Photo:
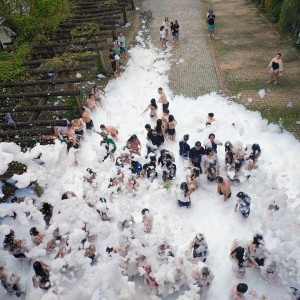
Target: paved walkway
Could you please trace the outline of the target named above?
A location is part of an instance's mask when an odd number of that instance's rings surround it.
[[[213,8],[217,16],[216,27],[216,37],[212,44],[212,49],[214,49],[224,76],[226,87],[230,96],[241,94],[240,98],[235,100],[251,109],[261,111],[262,115],[271,122],[278,122],[281,117],[284,122],[284,127],[291,132],[299,139],[300,137],[300,126],[295,123],[300,120],[300,51],[293,47],[289,46],[287,41],[282,38],[276,31],[273,25],[262,15],[251,1],[243,0],[232,0],[228,1],[214,0],[200,0],[203,6],[205,11],[209,8]],[[277,52],[281,52],[282,56],[284,69],[283,74],[280,79],[280,85],[276,86],[267,83],[268,79],[267,67],[271,59],[275,56]],[[262,100],[258,94],[259,89],[264,89],[266,94]]]
[[[191,97],[196,97],[214,91],[219,91],[219,87],[208,43],[208,38],[205,25],[203,25],[200,4],[200,0],[191,0],[187,2],[179,0],[160,0],[159,2],[150,0],[145,0],[142,5],[142,11],[152,11],[152,21],[150,24],[150,33],[153,43],[161,48],[159,40],[159,28],[162,24],[163,20],[167,16],[170,21],[178,20],[180,27],[180,45],[174,49],[171,50],[174,54],[171,59],[172,64],[169,76],[170,86],[175,94],[182,94]],[[171,48],[171,41],[167,44]],[[178,64],[179,60],[184,62]]]
[[[170,21],[177,19],[181,28],[180,37],[181,44],[173,50],[172,65],[169,76],[170,86],[174,93],[194,97],[213,91],[220,91],[225,86],[228,95],[233,97],[239,94],[239,98],[233,99],[253,110],[259,110],[266,119],[276,123],[282,118],[286,129],[293,133],[299,140],[300,136],[300,126],[295,122],[300,121],[300,52],[294,48],[289,46],[285,40],[279,36],[272,25],[258,11],[254,4],[246,0],[232,0],[228,1],[216,0],[191,0],[187,2],[179,0],[162,0],[158,2],[146,0],[142,3],[142,12],[151,11],[153,20],[150,24],[150,34],[153,42],[160,48],[159,35],[159,28],[166,15]],[[284,66],[284,72],[279,86],[267,84],[268,79],[267,66],[277,52],[281,52]],[[205,16],[209,8],[213,8],[217,16],[215,40],[211,41],[207,36]],[[262,100],[258,94],[261,89],[265,89],[266,95]],[[184,63],[177,63],[181,58]]]

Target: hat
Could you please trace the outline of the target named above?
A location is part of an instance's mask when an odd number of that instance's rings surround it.
[[[199,146],[201,146],[201,142],[199,141],[198,140],[195,144],[195,146],[201,147]]]

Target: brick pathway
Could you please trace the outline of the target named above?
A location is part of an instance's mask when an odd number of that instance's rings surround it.
[[[250,109],[261,111],[262,115],[271,122],[278,122],[282,118],[286,129],[293,133],[299,140],[300,136],[300,126],[295,123],[300,120],[300,69],[299,50],[289,46],[285,40],[279,36],[271,24],[258,11],[254,4],[246,0],[232,0],[228,1],[216,0],[190,0],[188,3],[180,0],[162,0],[158,2],[147,0],[142,3],[142,11],[152,11],[152,21],[150,25],[150,33],[153,42],[159,47],[159,28],[165,16],[168,16],[170,21],[177,19],[181,28],[179,47],[172,50],[173,55],[171,59],[172,64],[169,76],[170,86],[174,93],[194,97],[213,91],[219,91],[223,88],[222,83],[222,78],[229,96],[241,95],[234,100],[243,104]],[[277,52],[282,52],[284,70],[279,87],[268,84],[267,66]],[[217,16],[215,40],[211,41],[207,36],[205,16],[209,8],[213,8]],[[258,94],[259,89],[265,89],[266,95],[262,100]],[[178,63],[179,59],[183,59],[183,63]],[[212,59],[216,57],[216,65]]]
[[[217,15],[215,40],[211,44],[218,60],[224,77],[226,87],[230,96],[234,96],[240,93],[240,98],[235,100],[251,109],[261,111],[262,115],[271,122],[278,122],[280,117],[283,119],[285,128],[291,132],[299,139],[300,137],[300,126],[295,123],[300,120],[300,51],[288,45],[288,42],[281,37],[270,23],[258,10],[252,2],[245,0],[232,0],[228,1],[214,0],[200,0],[205,11],[212,7]],[[280,79],[280,85],[276,86],[267,84],[268,79],[267,68],[268,64],[277,52],[281,52],[282,56],[284,69],[283,74]],[[265,89],[266,95],[262,100],[258,94],[259,89]]]
[[[152,11],[152,21],[150,25],[150,34],[153,42],[157,47],[161,48],[159,40],[159,28],[162,24],[164,17],[168,17],[170,21],[178,20],[180,27],[180,45],[172,50],[173,55],[171,59],[172,64],[169,76],[170,86],[175,94],[182,94],[191,97],[196,97],[214,91],[219,91],[219,87],[208,42],[208,38],[205,26],[200,23],[202,18],[199,0],[191,0],[187,2],[179,0],[167,0],[155,1],[145,0],[142,5],[142,11]],[[171,41],[167,44],[171,48]],[[184,63],[178,63],[180,59]]]

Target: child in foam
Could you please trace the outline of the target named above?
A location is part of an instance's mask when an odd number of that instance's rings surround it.
[[[25,295],[25,291],[20,287],[20,283],[21,277],[15,274],[12,274],[7,271],[5,267],[6,266],[6,262],[4,260],[0,260],[0,280],[2,285],[6,290],[9,295],[15,295],[18,297]]]
[[[243,278],[245,275],[246,269],[244,268],[248,267],[250,268],[258,266],[257,265],[255,261],[241,244],[238,240],[234,240],[232,244],[231,249],[230,257],[233,262],[232,268],[235,275],[239,278]]]
[[[217,176],[216,179],[217,184],[218,182],[217,191],[220,195],[224,195],[224,201],[231,197],[231,185],[229,181],[225,180],[220,176]]]
[[[208,292],[212,284],[214,278],[214,274],[211,270],[206,264],[202,263],[198,263],[196,267],[193,268],[192,273],[192,277],[194,278],[195,282],[194,284],[198,286],[199,288],[199,293],[201,297],[201,299],[205,299],[204,300],[208,299]]]
[[[141,211],[142,217],[142,222],[145,228],[145,233],[151,233],[153,226],[153,218],[150,213],[149,210],[150,209],[145,208]]]
[[[235,211],[239,211],[240,215],[245,218],[248,218],[250,213],[250,209],[251,199],[248,195],[242,192],[240,192],[236,195],[237,199],[237,202],[235,206]]]
[[[177,197],[178,206],[181,207],[185,207],[189,208],[191,205],[191,201],[190,196],[193,191],[192,189],[189,189],[188,185],[186,182],[182,182],[179,189],[178,189],[176,193]]]
[[[208,246],[205,237],[202,233],[200,233],[195,236],[195,237],[190,243],[186,251],[185,250],[185,255],[188,256],[188,259],[194,262],[205,262],[208,255]],[[189,256],[192,254],[192,257]]]

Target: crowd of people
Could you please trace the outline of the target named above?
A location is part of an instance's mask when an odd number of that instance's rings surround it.
[[[67,150],[79,147],[85,134],[99,134],[102,138],[100,146],[104,154],[101,162],[109,158],[115,166],[115,176],[111,178],[107,190],[107,198],[101,197],[95,202],[89,202],[88,194],[97,187],[96,179],[98,174],[88,167],[83,180],[85,187],[85,198],[90,208],[97,212],[101,221],[110,222],[114,219],[111,207],[114,199],[126,191],[135,194],[139,189],[141,180],[153,183],[156,179],[162,189],[170,190],[175,189],[176,203],[180,209],[192,209],[192,194],[200,187],[200,176],[205,176],[208,184],[216,184],[216,191],[226,201],[232,196],[231,186],[247,180],[251,177],[251,170],[257,168],[261,150],[259,145],[255,143],[244,147],[240,142],[232,143],[228,141],[224,143],[225,155],[223,162],[218,157],[218,148],[224,145],[211,133],[203,143],[196,141],[193,147],[189,146],[189,134],[185,134],[178,144],[178,154],[184,162],[186,173],[184,180],[175,180],[177,175],[176,156],[165,147],[166,141],[176,142],[176,130],[177,122],[171,112],[170,104],[162,88],[158,88],[158,102],[154,97],[143,112],[149,111],[149,121],[154,120],[156,124],[153,128],[149,123],[145,125],[146,134],[145,141],[145,157],[142,156],[143,142],[133,133],[118,150],[118,139],[119,131],[115,126],[102,124],[97,132],[90,117],[90,111],[100,108],[101,97],[106,95],[95,86],[87,101],[87,107],[82,107],[82,115],[75,118],[64,127],[58,127],[56,131],[58,138],[67,144]],[[214,278],[213,270],[206,263],[209,256],[208,245],[204,233],[198,233],[188,245],[183,255],[178,255],[168,241],[150,243],[144,236],[151,233],[155,225],[153,217],[148,208],[144,208],[141,213],[142,231],[132,215],[117,221],[120,232],[120,242],[116,245],[106,245],[107,256],[120,258],[119,264],[123,275],[127,275],[134,280],[135,276],[143,276],[145,284],[152,292],[164,295],[172,293],[177,289],[197,286],[201,299],[207,299],[209,290]],[[276,263],[268,252],[262,234],[256,234],[251,242],[245,243],[234,240],[230,255],[233,262],[233,271],[238,279],[243,278],[247,268],[259,268],[264,279],[273,282],[278,282],[279,278]],[[44,245],[47,254],[57,250],[55,258],[63,258],[76,250],[68,246],[68,234],[61,235],[58,227],[53,230],[53,238],[45,242],[45,233],[41,233],[35,226],[29,231],[34,247]],[[53,288],[51,281],[51,265],[45,261],[39,259],[31,263],[35,274],[32,278],[33,287],[46,290]],[[10,230],[3,242],[3,248],[16,258],[25,259],[29,250],[22,240],[16,238],[15,230]],[[88,224],[83,224],[82,231],[86,234],[77,249],[90,259],[91,265],[96,264],[99,257],[94,242],[95,234],[90,233]],[[9,293],[21,296],[26,293],[19,285],[21,276],[8,273],[4,261],[0,265],[2,283]],[[248,218],[250,214],[251,197],[241,190],[237,195],[234,210],[239,212],[242,218]],[[54,207],[49,203],[44,202],[39,210],[43,217],[47,228],[51,228]],[[232,299],[242,299],[249,288],[246,283],[238,283],[232,287]],[[168,281],[160,279],[161,268],[172,268],[174,277]],[[78,197],[73,191],[67,191],[61,196],[62,201]],[[213,113],[208,113],[205,123],[207,127],[217,121]],[[250,294],[256,299],[268,299],[266,295],[259,295],[252,290]],[[65,265],[64,268],[70,271],[72,265]],[[157,249],[154,256],[152,249]],[[19,199],[20,204],[25,199]],[[274,209],[280,208],[274,204]]]
[[[193,209],[192,201],[193,195],[199,188],[200,184],[215,185],[216,192],[226,201],[232,197],[231,185],[237,186],[251,178],[251,171],[258,167],[258,160],[262,151],[257,143],[244,146],[241,142],[219,141],[214,133],[210,133],[205,141],[197,140],[190,146],[190,136],[188,132],[178,141],[175,128],[180,125],[172,113],[172,108],[163,88],[158,87],[158,100],[152,98],[142,114],[149,112],[149,122],[145,125],[146,135],[142,140],[133,132],[124,144],[120,145],[119,138],[119,129],[113,125],[101,124],[98,132],[94,127],[91,112],[100,108],[106,95],[95,85],[79,115],[70,121],[60,115],[60,120],[65,120],[66,125],[57,127],[55,131],[55,137],[65,144],[68,152],[71,148],[79,149],[86,134],[101,137],[100,148],[104,154],[99,163],[110,160],[110,164],[115,166],[115,172],[108,182],[106,197],[101,196],[94,201],[90,200],[89,195],[94,194],[97,187],[97,173],[88,167],[82,179],[84,187],[83,197],[90,210],[97,213],[99,221],[108,222],[117,221],[119,233],[119,242],[114,245],[104,245],[107,258],[101,257],[94,241],[97,235],[92,231],[88,223],[82,224],[81,228],[74,228],[82,233],[82,237],[76,246],[70,244],[70,232],[61,233],[59,227],[53,228],[53,218],[61,213],[52,204],[45,202],[37,204],[35,199],[21,198],[16,202],[33,205],[36,209],[35,214],[41,214],[45,223],[45,228],[31,227],[28,233],[32,240],[32,245],[28,245],[22,240],[17,238],[18,233],[11,229],[5,236],[2,249],[17,259],[27,259],[34,272],[32,279],[33,287],[45,290],[55,289],[55,284],[51,279],[52,267],[46,259],[54,255],[54,259],[63,259],[75,253],[87,258],[92,267],[100,261],[118,258],[120,271],[132,280],[141,275],[149,292],[165,296],[181,289],[196,289],[202,299],[208,299],[209,291],[214,279],[214,274],[209,264],[209,247],[204,232],[200,232],[186,241],[186,250],[182,253],[177,253],[176,248],[167,240],[152,240],[145,237],[153,233],[155,221],[148,207],[141,210],[139,222],[131,215],[115,220],[112,206],[116,198],[129,191],[134,197],[142,182],[148,181],[150,185],[157,180],[159,188],[176,191],[174,201],[179,209]],[[233,272],[238,280],[243,279],[247,269],[258,268],[264,280],[275,283],[280,281],[276,262],[267,248],[262,234],[256,233],[249,242],[234,240],[229,255],[232,262]],[[9,294],[13,294],[19,297],[24,296],[26,292],[21,283],[21,275],[11,274],[4,261],[0,261],[0,278],[3,286]],[[121,33],[110,52],[111,65],[117,78],[119,62],[126,58],[126,46],[125,39]],[[246,299],[247,292],[253,299],[269,299],[266,294],[259,295],[252,288],[249,292],[247,283],[240,282],[233,285],[231,292],[232,299]],[[243,218],[249,218],[250,212],[251,197],[241,190],[236,195],[236,201],[232,208]],[[170,28],[173,48],[179,43],[179,22],[170,22],[165,18],[161,31],[161,40],[165,46]],[[185,178],[177,178],[176,155],[167,149],[166,142],[178,143],[178,153],[185,166]],[[27,254],[35,247],[43,248],[46,252],[45,260],[39,259],[31,261]],[[79,197],[72,191],[66,191],[61,196],[61,201],[70,201]],[[67,276],[75,270],[70,261],[66,260],[61,269]],[[205,124],[208,128],[217,121],[213,113],[209,112]],[[299,299],[299,291],[294,287],[291,291],[292,299]],[[221,160],[217,152],[224,143],[225,157]],[[277,204],[271,202],[269,210],[280,210]],[[172,275],[167,278],[163,275],[166,270],[171,270]],[[24,212],[25,216],[30,219],[32,212]],[[200,178],[206,178],[205,184]],[[153,120],[155,125],[151,126]]]
[[[171,33],[171,36],[172,48],[175,48],[178,44],[179,46],[179,37],[180,27],[177,20],[173,21],[170,22],[168,18],[169,17],[165,17],[164,22],[163,20],[162,24],[159,29],[160,36],[160,40],[162,47],[163,51],[164,50],[167,48],[167,41],[168,43],[170,37],[169,33]]]

